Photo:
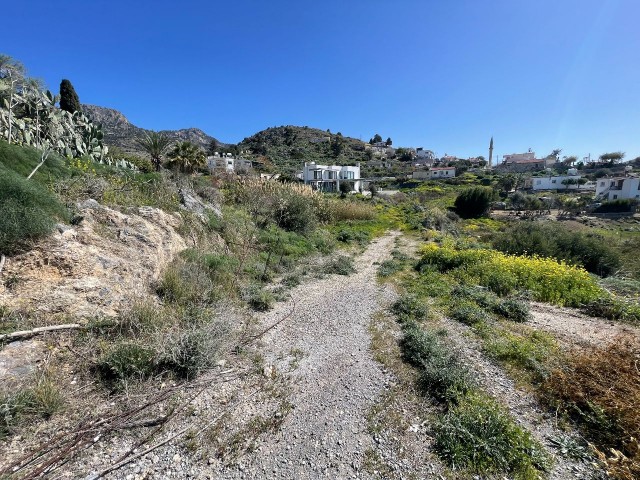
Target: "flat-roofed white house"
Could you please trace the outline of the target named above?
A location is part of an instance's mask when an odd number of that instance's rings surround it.
[[[534,190],[577,190],[584,191],[595,190],[596,186],[595,182],[590,182],[582,179],[581,175],[578,175],[576,169],[569,169],[567,175],[551,175],[544,177],[531,177],[531,188]]]
[[[455,178],[456,172],[455,167],[433,167],[428,170],[415,171],[412,175],[412,179],[428,179],[451,178]]]
[[[629,176],[622,176],[620,177],[604,177],[597,180],[596,191],[596,196],[607,201],[611,201],[621,199],[640,199],[640,178]]]
[[[321,165],[314,162],[305,162],[303,167],[302,178],[305,184],[311,185],[312,189],[328,192],[339,192],[341,183],[347,182],[351,187],[351,192],[359,192],[361,187],[360,166],[360,162],[353,166]]]
[[[241,158],[233,157],[230,153],[221,155],[217,152],[212,156],[207,156],[207,164],[210,170],[224,170],[228,172],[234,172],[249,171],[252,167],[252,161]]]

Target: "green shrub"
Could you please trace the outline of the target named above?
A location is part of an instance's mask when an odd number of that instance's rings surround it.
[[[355,242],[361,245],[366,245],[370,240],[370,236],[367,232],[358,230],[351,228],[343,228],[337,233],[336,238],[339,241],[345,243],[350,243]]]
[[[635,324],[640,323],[640,305],[614,297],[602,297],[585,303],[581,308],[581,310],[591,316],[607,318],[613,320],[619,320]]]
[[[25,387],[15,392],[7,393],[0,393],[0,440],[11,434],[16,426],[26,417],[35,416],[47,419],[62,408],[64,401],[62,394],[53,379],[49,378],[45,373],[41,373],[32,386]]]
[[[168,267],[159,281],[156,290],[157,294],[166,301],[183,305],[205,305],[215,303],[220,297],[222,293],[220,288],[215,284],[211,277],[209,270],[199,263],[191,262],[177,261]]]
[[[522,323],[530,319],[529,305],[525,301],[514,298],[509,298],[500,301],[494,305],[494,312],[509,320]]]
[[[382,262],[378,268],[377,274],[381,277],[387,277],[392,275],[397,272],[402,270],[404,268],[404,264],[394,259],[386,260]]]
[[[454,235],[458,235],[458,228],[456,224],[459,218],[454,212],[447,212],[437,207],[433,207],[425,212],[425,216],[422,221],[422,225],[424,228]]]
[[[253,286],[246,290],[245,299],[251,308],[256,311],[264,312],[270,310],[273,306],[275,299],[273,295],[270,291],[260,288],[256,286]]]
[[[467,249],[459,250],[448,247],[439,247],[433,244],[428,244],[423,247],[423,255],[416,267],[420,272],[426,265],[444,272],[450,272],[459,282],[485,285],[493,291],[503,296],[517,290],[529,290],[535,299],[560,305],[577,306],[602,296],[602,292],[594,280],[584,269],[550,259],[509,255],[487,249]]]
[[[0,173],[3,167],[14,172],[20,177],[25,179],[41,161],[41,152],[34,148],[9,144],[5,140],[0,140]],[[53,152],[49,156],[46,161],[37,171],[31,179],[39,183],[44,184],[67,177],[71,174],[70,168],[66,165],[65,160]],[[5,174],[1,172],[0,176]]]
[[[472,301],[485,309],[493,309],[498,300],[492,291],[482,286],[471,286],[462,284],[454,287],[452,294],[454,301],[458,301],[467,299]]]
[[[350,275],[356,271],[353,263],[353,258],[345,256],[339,256],[332,258],[325,262],[322,268],[324,274]]]
[[[557,345],[554,338],[548,333],[532,329],[528,329],[518,333],[509,332],[504,330],[488,329],[480,332],[485,341],[483,347],[486,353],[490,356],[517,368],[534,374],[539,379],[545,378],[547,374],[547,366],[549,361],[554,355],[557,350]]]
[[[229,329],[227,324],[222,322],[215,322],[204,327],[184,331],[165,343],[163,350],[160,355],[159,362],[160,368],[172,371],[178,378],[191,379],[196,377],[203,371],[214,366],[216,362]]]
[[[293,273],[285,276],[282,280],[282,284],[287,287],[292,288],[298,286],[301,282],[301,278],[299,274]]]
[[[95,369],[98,374],[103,381],[112,387],[119,388],[126,380],[147,378],[155,371],[156,365],[155,351],[150,348],[127,341],[114,344],[106,352],[101,355],[96,364]]]
[[[621,266],[621,259],[619,253],[602,236],[592,233],[585,233],[573,231],[560,225],[547,225],[530,222],[523,222],[513,226],[498,236],[494,241],[494,248],[509,254],[524,255],[537,255],[543,257],[551,257],[575,264],[582,265],[587,271],[602,276],[609,276],[616,272]]]
[[[542,446],[530,434],[511,419],[506,411],[490,398],[478,395],[469,395],[449,412],[440,418],[435,428],[435,451],[454,469],[466,469],[483,474],[507,474],[516,479],[531,480],[540,478],[542,473],[549,468],[549,460]]]
[[[637,201],[634,199],[618,199],[612,201],[604,202],[593,212],[598,213],[625,213],[634,211],[637,204]]]
[[[459,362],[457,353],[453,351],[440,340],[434,331],[422,329],[416,324],[410,324],[405,330],[401,345],[403,358],[419,370],[420,377],[419,384],[423,392],[432,396],[436,399],[448,403],[456,401],[469,390],[472,384],[468,370]]]
[[[426,304],[420,301],[415,296],[405,294],[401,296],[392,304],[390,309],[398,318],[402,322],[406,322],[410,320],[421,320],[427,316],[428,310]]]
[[[57,221],[68,220],[68,212],[55,196],[33,179],[29,180],[12,171],[0,165],[0,252],[7,254],[13,254],[28,247],[30,243],[39,239],[51,233]]]
[[[460,193],[455,200],[454,204],[457,214],[464,218],[477,218],[486,214],[490,207],[491,203],[495,200],[496,196],[495,192],[491,188],[485,187],[472,187]]]
[[[467,325],[472,326],[476,324],[485,322],[490,319],[490,318],[486,311],[472,302],[467,301],[465,302],[456,303],[453,307],[451,313],[451,317],[457,321]]]

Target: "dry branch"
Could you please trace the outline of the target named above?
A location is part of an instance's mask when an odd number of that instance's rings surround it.
[[[84,328],[84,326],[79,324],[64,324],[60,325],[56,325],[43,327],[38,327],[31,330],[18,331],[6,334],[0,334],[0,341],[6,341],[4,340],[13,341],[30,337],[44,333],[49,332],[63,330],[67,330]]]

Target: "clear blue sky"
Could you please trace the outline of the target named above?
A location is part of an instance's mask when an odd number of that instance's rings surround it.
[[[224,142],[234,143],[266,127],[291,124],[316,127],[367,140],[376,133],[393,138],[394,145],[423,147],[460,156],[485,155],[490,137],[495,137],[495,152],[500,155],[532,149],[541,155],[561,147],[564,154],[587,155],[622,149],[630,159],[640,155],[640,0],[398,0],[284,1],[280,0],[190,1],[27,0],[3,4],[0,34],[0,51],[23,61],[32,76],[40,77],[56,92],[61,78],[70,78],[82,102],[117,108],[138,126],[154,129],[173,129],[197,126]]]

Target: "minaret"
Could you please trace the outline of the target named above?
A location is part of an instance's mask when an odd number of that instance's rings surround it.
[[[493,147],[493,137],[491,137],[489,148],[489,162],[488,160],[489,169],[493,168],[492,167],[492,163]]]

